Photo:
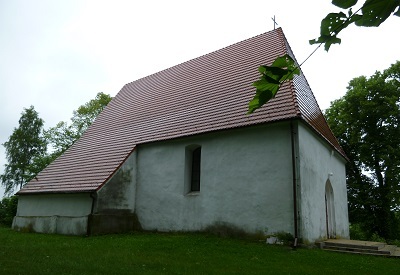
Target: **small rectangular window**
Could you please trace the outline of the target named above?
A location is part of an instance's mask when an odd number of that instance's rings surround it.
[[[196,192],[200,191],[200,176],[201,152],[201,147],[198,147],[192,151],[192,160],[191,179],[191,186],[190,191],[192,192]]]
[[[192,144],[185,147],[185,161],[184,184],[184,194],[196,195],[199,194],[200,189],[201,163],[201,146],[196,144]]]

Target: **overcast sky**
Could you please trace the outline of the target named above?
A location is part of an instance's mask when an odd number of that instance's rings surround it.
[[[278,26],[282,28],[298,61],[302,62],[316,47],[309,45],[308,40],[318,37],[320,21],[327,13],[339,11],[326,0],[293,0],[193,1],[136,1],[36,0],[0,0],[0,103],[0,143],[6,142],[17,124],[23,109],[33,105],[45,122],[45,128],[55,126],[57,122],[70,120],[73,110],[96,96],[99,91],[115,96],[124,84],[199,56],[273,29],[271,17],[275,15]],[[322,109],[328,108],[331,101],[344,95],[348,81],[360,75],[370,76],[377,70],[383,70],[400,59],[399,42],[399,28],[400,18],[392,16],[378,28],[364,28],[350,27],[341,34],[342,42],[341,46],[333,45],[328,54],[321,48],[303,65],[302,69]],[[4,147],[0,145],[0,174],[6,162]]]

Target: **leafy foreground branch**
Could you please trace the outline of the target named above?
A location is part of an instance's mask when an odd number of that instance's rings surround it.
[[[285,56],[279,57],[273,62],[272,66],[268,66],[264,65],[259,67],[259,71],[261,75],[259,80],[253,83],[256,88],[256,94],[253,99],[249,103],[249,107],[248,114],[252,113],[266,103],[271,99],[275,97],[280,87],[285,81],[293,79],[294,75],[300,75],[300,70],[293,59],[287,54]]]
[[[362,27],[378,27],[391,15],[400,16],[400,0],[366,0],[360,9],[353,14],[352,7],[356,5],[358,1],[356,0],[333,0],[332,4],[340,8],[347,10],[347,16],[344,12],[334,13],[329,13],[321,22],[320,37],[316,39],[310,40],[310,44],[325,44],[325,49],[327,52],[332,44],[341,44],[341,39],[337,37],[339,33],[353,23],[357,26]],[[357,13],[361,11],[361,15]]]
[[[321,21],[320,34],[320,38],[309,40],[310,44],[319,44],[318,48],[312,52],[306,60],[322,45],[324,45],[327,52],[332,44],[341,44],[341,39],[337,37],[339,33],[350,25],[354,23],[358,26],[363,27],[378,27],[391,15],[396,16],[400,16],[400,0],[366,0],[360,9],[353,13],[352,8],[357,4],[358,0],[333,0],[332,4],[342,9],[346,9],[348,16],[344,12],[334,13],[330,13]],[[259,71],[261,75],[259,80],[253,83],[256,88],[256,94],[249,103],[248,115],[252,113],[257,109],[261,107],[270,100],[275,97],[279,89],[284,82],[293,79],[295,74],[300,74],[300,67],[305,61],[300,65],[296,65],[293,59],[290,56],[286,55],[276,59],[271,66],[264,65],[259,67]]]

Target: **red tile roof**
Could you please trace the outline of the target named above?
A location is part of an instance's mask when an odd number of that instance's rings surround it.
[[[249,101],[256,91],[252,84],[259,77],[258,66],[271,63],[276,57],[288,53],[293,55],[281,29],[277,29],[240,42],[222,49],[175,66],[125,85],[99,116],[82,137],[61,156],[40,173],[22,189],[17,194],[59,192],[91,192],[97,190],[108,180],[135,148],[138,144],[169,139],[232,128],[291,119],[302,119],[344,157],[344,153],[328,126],[304,76],[296,76],[294,80],[284,84],[278,93],[277,97],[251,115],[246,114]]]

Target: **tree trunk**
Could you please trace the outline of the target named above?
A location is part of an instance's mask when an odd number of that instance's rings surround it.
[[[382,237],[386,239],[390,239],[391,237],[390,205],[390,201],[389,197],[387,184],[385,184],[385,180],[382,174],[382,171],[378,161],[376,161],[375,166],[375,172],[378,182],[378,191],[380,200],[378,205],[379,207],[377,210],[377,218],[379,222],[378,226],[379,230],[378,234]]]

